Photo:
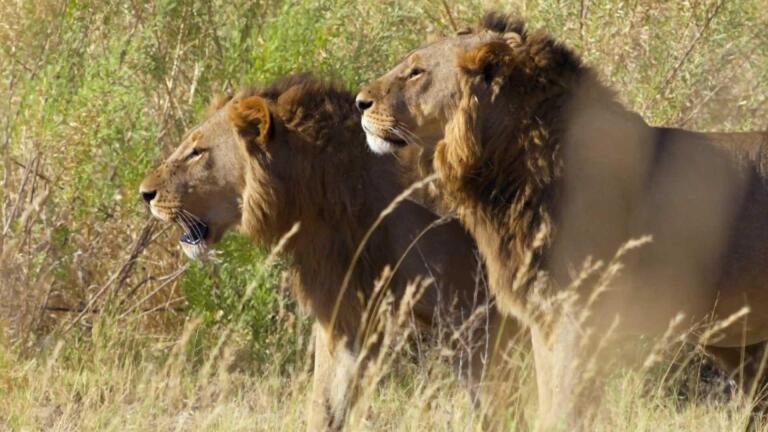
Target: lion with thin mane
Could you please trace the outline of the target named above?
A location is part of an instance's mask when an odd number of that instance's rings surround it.
[[[600,356],[598,348],[639,336],[684,336],[702,346],[733,372],[758,373],[759,357],[742,359],[741,353],[759,353],[768,339],[768,157],[768,133],[708,134],[648,126],[638,114],[628,111],[573,51],[542,31],[527,32],[522,21],[491,12],[479,27],[431,43],[409,53],[401,64],[363,88],[356,100],[370,149],[385,154],[415,143],[423,148],[422,169],[438,173],[440,194],[471,232],[487,265],[490,287],[502,309],[526,322],[532,330],[541,426],[582,428],[599,398],[599,378],[588,384],[578,379],[582,374],[598,378],[601,374],[587,366],[608,364],[615,352]],[[594,270],[602,263],[618,263],[607,280]]]
[[[381,342],[374,331],[378,325],[369,321],[391,296],[393,312],[399,310],[410,285],[422,283],[427,286],[406,314],[422,334],[461,340],[470,347],[465,353],[454,342],[455,359],[474,394],[494,347],[497,336],[514,334],[511,322],[505,325],[483,289],[484,269],[476,258],[474,242],[457,221],[444,220],[411,200],[404,200],[380,220],[386,207],[403,191],[401,167],[395,156],[377,157],[367,149],[351,93],[302,73],[282,79],[267,86],[247,89],[233,98],[217,98],[203,123],[193,128],[170,157],[144,179],[139,191],[156,217],[181,224],[184,232],[179,242],[191,258],[203,258],[228,228],[235,226],[257,242],[272,246],[285,237],[284,250],[290,258],[293,294],[315,317],[315,364],[312,400],[308,423],[308,430],[341,429],[356,394],[356,384]],[[387,275],[381,292],[374,289],[381,275]],[[439,326],[445,326],[444,334],[437,335]],[[289,235],[298,221],[298,231]]]

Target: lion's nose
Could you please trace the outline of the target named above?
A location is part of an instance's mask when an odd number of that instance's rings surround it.
[[[360,112],[362,113],[373,105],[373,101],[364,98],[359,95],[358,95],[355,101],[355,105]]]
[[[140,193],[142,197],[145,202],[149,203],[156,197],[157,193],[156,191],[145,191],[143,189]]]

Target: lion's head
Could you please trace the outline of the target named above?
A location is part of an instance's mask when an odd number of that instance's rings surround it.
[[[216,111],[202,123],[188,132],[177,149],[157,168],[146,176],[140,186],[141,196],[148,204],[152,214],[163,221],[174,221],[182,227],[183,233],[179,241],[185,253],[192,258],[199,258],[205,255],[209,245],[217,242],[228,228],[239,223],[241,218],[241,211],[239,203],[244,177],[244,167],[235,130],[225,112]]]
[[[281,79],[266,87],[254,87],[243,91],[233,98],[216,98],[209,109],[209,114],[202,123],[192,128],[175,151],[141,183],[140,192],[156,218],[177,223],[184,229],[179,241],[185,253],[192,258],[204,257],[211,246],[219,240],[227,229],[237,225],[257,241],[269,244],[284,235],[311,205],[308,200],[323,197],[336,199],[344,187],[310,180],[316,178],[330,178],[319,171],[323,165],[332,170],[343,171],[339,175],[358,175],[346,167],[347,159],[353,160],[367,150],[363,147],[336,151],[347,146],[354,139],[362,139],[353,105],[353,96],[327,83],[317,80],[305,73]],[[340,212],[347,204],[339,199]]]
[[[445,134],[445,128],[459,106],[462,90],[462,81],[471,76],[498,93],[499,87],[532,82],[529,76],[514,80],[515,71],[524,74],[533,71],[541,73],[550,67],[554,69],[560,68],[558,56],[566,56],[572,61],[571,55],[542,32],[527,35],[522,21],[502,14],[488,13],[478,28],[465,30],[421,47],[409,53],[403,61],[385,75],[365,86],[357,96],[356,105],[363,114],[361,122],[371,149],[377,153],[387,153],[411,143],[424,147],[427,159],[431,158],[435,147]]]
[[[456,60],[458,53],[475,48],[490,41],[518,37],[523,25],[516,21],[507,22],[506,17],[490,13],[483,21],[480,28],[463,30],[454,35],[427,44],[410,52],[403,61],[383,76],[364,87],[357,96],[356,105],[363,114],[362,123],[370,148],[377,153],[388,153],[407,144],[421,145],[429,151],[442,138],[444,127],[456,105],[459,91],[460,66]]]

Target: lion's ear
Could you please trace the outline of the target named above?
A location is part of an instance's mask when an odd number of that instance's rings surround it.
[[[493,41],[481,45],[476,48],[460,52],[458,58],[458,64],[462,71],[471,76],[482,76],[484,81],[489,84],[493,82],[506,77],[510,72],[512,67],[514,51],[510,44],[500,41]]]
[[[271,114],[267,102],[262,97],[256,96],[251,96],[240,99],[236,99],[230,104],[229,111],[229,117],[235,128],[240,135],[248,143],[254,143],[264,148],[266,144],[273,128]]]

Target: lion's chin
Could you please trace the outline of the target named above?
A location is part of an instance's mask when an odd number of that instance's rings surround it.
[[[369,147],[374,153],[379,154],[387,154],[395,152],[399,148],[405,144],[391,142],[373,134],[366,132],[366,140]]]
[[[193,260],[205,260],[212,254],[212,249],[208,246],[208,242],[203,240],[195,244],[188,243],[183,241],[179,241],[180,247],[187,257]]]
[[[218,238],[208,225],[201,220],[196,218],[195,220],[186,222],[183,224],[185,231],[179,238],[179,244],[186,255],[190,258],[196,260],[203,260],[209,256],[211,240],[215,242]]]

